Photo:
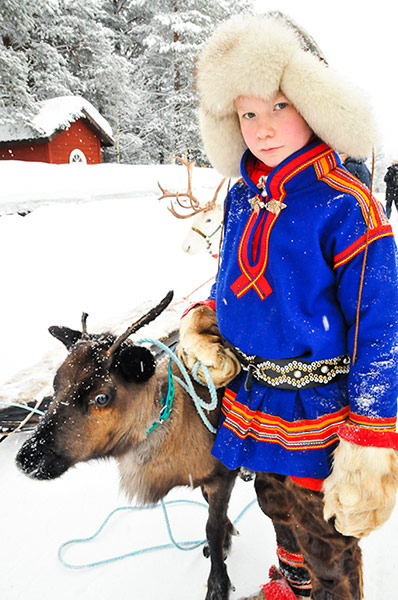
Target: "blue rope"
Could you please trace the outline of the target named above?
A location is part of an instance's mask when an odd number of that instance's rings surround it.
[[[205,544],[207,540],[200,540],[176,542],[172,533],[166,506],[171,505],[184,503],[199,506],[208,510],[208,505],[196,501],[184,500],[166,501],[151,507],[120,507],[113,510],[107,517],[95,533],[86,538],[79,538],[70,540],[64,543],[59,547],[58,554],[58,558],[62,565],[67,568],[78,570],[100,566],[116,562],[131,557],[138,556],[143,554],[172,548],[176,548],[182,551],[191,551]],[[64,550],[72,545],[87,543],[95,539],[103,530],[114,514],[121,511],[139,511],[158,508],[162,506],[168,533],[171,543],[148,547],[123,554],[89,563],[79,564],[73,564],[66,561],[63,557]],[[256,501],[254,498],[240,513],[233,522],[234,526],[240,520],[247,511]]]
[[[205,425],[209,430],[213,434],[217,433],[217,429],[212,426],[204,412],[204,410],[213,410],[216,408],[218,401],[216,389],[206,366],[197,361],[192,370],[192,375],[196,382],[204,385],[200,380],[197,374],[198,369],[200,366],[204,374],[211,398],[211,402],[207,402],[201,399],[197,394],[193,386],[192,381],[185,367],[172,350],[160,341],[148,338],[144,338],[136,342],[137,344],[146,343],[155,344],[165,352],[176,364],[180,370],[185,382],[175,376],[176,381],[189,393],[202,420]]]
[[[0,406],[11,407],[16,407],[24,409],[29,412],[35,413],[41,415],[42,417],[45,413],[41,410],[30,407],[24,404],[11,402],[1,402],[0,400]]]
[[[170,357],[169,361],[168,372],[168,388],[166,398],[160,397],[161,410],[160,411],[159,420],[153,423],[151,427],[146,432],[147,435],[164,422],[169,416],[171,412],[174,398],[175,389],[174,382],[172,374],[172,361]]]

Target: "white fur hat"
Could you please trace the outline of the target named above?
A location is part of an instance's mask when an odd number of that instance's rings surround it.
[[[205,44],[199,56],[197,67],[197,87],[200,101],[199,110],[200,126],[206,153],[214,167],[226,176],[238,176],[241,157],[246,148],[241,132],[234,104],[235,99],[242,95],[250,95],[270,99],[280,90],[293,104],[319,138],[338,151],[357,158],[368,157],[377,139],[377,132],[370,106],[363,93],[344,80],[328,66],[319,48],[311,37],[291,20],[280,13],[270,13],[263,16],[236,16],[221,24]]]

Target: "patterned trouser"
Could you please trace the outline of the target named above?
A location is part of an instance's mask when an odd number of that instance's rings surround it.
[[[334,527],[332,519],[327,522],[323,519],[323,494],[298,486],[287,476],[259,473],[256,477],[255,485],[260,506],[264,513],[272,519],[277,539],[280,570],[289,583],[298,598],[310,598],[314,600],[359,600],[363,599],[362,584],[362,562],[358,539],[341,535]]]

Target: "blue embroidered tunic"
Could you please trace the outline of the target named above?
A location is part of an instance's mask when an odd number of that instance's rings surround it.
[[[323,360],[353,354],[357,306],[364,252],[367,245],[367,257],[361,303],[356,362],[351,367],[349,376],[329,384],[310,389],[286,390],[265,386],[254,380],[249,392],[243,386],[246,374],[242,372],[227,388],[223,402],[222,414],[213,454],[231,469],[241,466],[257,471],[278,473],[299,477],[324,478],[330,473],[330,456],[336,445],[338,427],[348,420],[357,425],[383,431],[395,431],[397,410],[398,379],[398,286],[396,245],[381,203],[373,198],[370,206],[368,189],[342,167],[338,155],[318,138],[272,170],[266,181],[266,204],[272,201],[286,205],[277,215],[263,207],[257,214],[248,200],[259,194],[259,189],[249,176],[246,167],[250,152],[246,152],[242,159],[241,170],[243,178],[233,187],[228,196],[219,274],[211,292],[211,299],[216,301],[217,319],[221,333],[227,341],[249,355],[257,355],[265,359],[300,358],[310,361]]]

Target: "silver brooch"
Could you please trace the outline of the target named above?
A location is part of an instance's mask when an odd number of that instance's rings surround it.
[[[266,209],[270,212],[276,215],[278,215],[281,211],[283,209],[287,207],[287,205],[277,200],[273,199],[268,202],[265,206]]]
[[[257,189],[258,187],[261,191],[261,195],[262,197],[266,197],[267,193],[266,192],[266,187],[265,185],[267,177],[265,176],[261,176],[257,185]]]
[[[265,202],[258,196],[254,196],[253,198],[248,199],[249,203],[254,211],[258,215],[261,209],[265,208],[266,206]]]

